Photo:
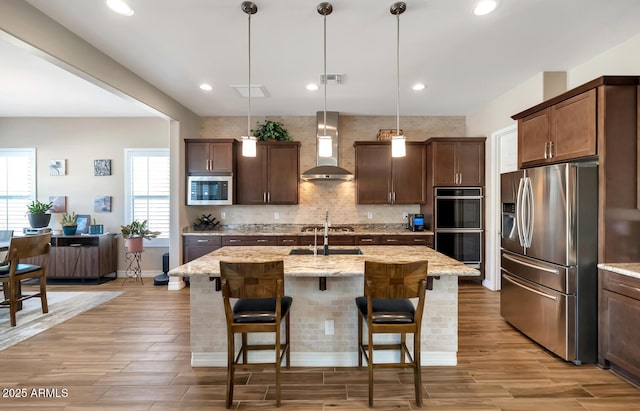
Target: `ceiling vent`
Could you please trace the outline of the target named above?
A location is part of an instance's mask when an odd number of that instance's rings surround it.
[[[327,85],[331,83],[335,84],[343,84],[344,75],[342,74],[326,74]],[[320,84],[325,84],[325,75],[321,73],[320,78]]]
[[[251,87],[251,98],[262,98],[269,97],[269,94],[264,86],[252,84]],[[230,87],[236,91],[240,97],[247,98],[249,97],[249,87],[246,85],[231,85]]]

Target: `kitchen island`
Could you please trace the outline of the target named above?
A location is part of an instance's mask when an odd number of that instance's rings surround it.
[[[171,270],[169,276],[188,276],[190,280],[190,315],[192,366],[226,366],[226,328],[222,297],[218,282],[220,261],[261,261],[283,259],[285,274],[285,294],[294,298],[291,313],[291,363],[295,366],[357,366],[357,318],[354,298],[363,294],[364,260],[385,261],[413,261],[424,259],[429,261],[428,271],[432,286],[427,292],[422,328],[422,365],[456,365],[458,341],[458,276],[479,276],[478,271],[424,246],[361,246],[362,255],[290,255],[290,251],[301,247],[286,247],[242,246],[238,247],[224,247]],[[321,290],[319,278],[326,279],[326,290]],[[256,336],[261,343],[271,336]],[[384,355],[393,353],[382,352],[380,358],[384,361]],[[381,336],[393,340],[398,336]],[[331,247],[341,249],[354,247]]]

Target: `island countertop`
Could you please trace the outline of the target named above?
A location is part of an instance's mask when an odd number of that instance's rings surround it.
[[[635,278],[640,279],[640,263],[635,262],[631,263],[602,263],[598,264],[598,268],[601,269],[610,271],[619,274]]]
[[[472,277],[481,275],[479,271],[432,249],[425,246],[358,246],[362,251],[363,255],[289,255],[291,249],[299,249],[305,247],[296,247],[278,246],[274,247],[262,246],[237,246],[235,247],[224,247],[171,270],[168,274],[172,276],[219,276],[219,261],[227,261],[246,262],[276,260],[283,259],[285,275],[299,277],[347,277],[363,275],[365,260],[389,262],[428,260],[428,276],[467,276]],[[336,249],[355,248],[344,246],[330,247]]]

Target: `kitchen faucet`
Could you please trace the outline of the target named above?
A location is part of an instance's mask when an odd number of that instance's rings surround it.
[[[329,253],[328,234],[329,216],[329,212],[330,211],[326,210],[324,226],[324,250],[323,254],[328,257]]]

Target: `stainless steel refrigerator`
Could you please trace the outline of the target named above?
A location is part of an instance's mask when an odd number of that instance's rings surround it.
[[[500,310],[503,318],[530,338],[564,359],[576,363],[594,363],[597,359],[597,247],[598,179],[597,165],[593,163],[567,163],[523,170],[501,175],[502,226],[501,231],[501,278],[502,282]]]

